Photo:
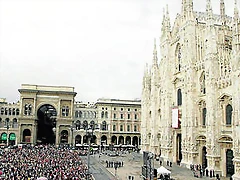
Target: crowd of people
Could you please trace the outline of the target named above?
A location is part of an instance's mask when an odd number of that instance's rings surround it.
[[[1,174],[0,179],[9,180],[36,180],[40,177],[45,177],[52,180],[63,180],[67,179],[76,180],[81,180],[86,179],[87,173],[87,166],[81,158],[81,155],[84,154],[83,150],[73,150],[69,148],[61,147],[63,148],[56,148],[55,146],[47,145],[43,145],[39,146],[30,146],[22,148],[16,148],[12,149],[4,150],[0,153],[0,170]]]

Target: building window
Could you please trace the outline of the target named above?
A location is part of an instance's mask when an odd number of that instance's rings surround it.
[[[177,94],[177,105],[180,106],[182,105],[182,94],[181,89],[178,89]]]
[[[17,120],[15,117],[12,122],[12,128],[17,128],[18,127]]]
[[[32,109],[32,105],[27,103],[26,105],[25,103],[24,110],[24,115],[31,115]]]
[[[9,127],[9,123],[10,121],[8,117],[7,119],[6,117],[4,126],[5,128]]]
[[[134,110],[137,111],[137,109]]]
[[[123,131],[123,125],[120,125],[120,131]]]
[[[137,114],[135,114],[134,119],[137,120]]]
[[[114,119],[116,119],[116,113],[114,113]]]
[[[181,51],[181,47],[178,43],[176,51],[177,60],[176,65],[177,65],[176,68],[179,73],[181,70],[181,58],[182,56]]]
[[[128,108],[128,111],[130,111],[130,108]]]
[[[108,112],[105,112],[105,118],[108,118]]]
[[[63,106],[62,109],[62,116],[66,117],[69,116],[69,107],[67,106]]]
[[[9,115],[12,115],[12,111],[10,107],[9,110]]]
[[[102,130],[105,131],[107,130],[107,125],[106,121],[103,121],[102,124]]]
[[[115,110],[116,110],[115,106],[114,109]]]
[[[128,119],[130,119],[130,114],[128,114]]]
[[[15,108],[13,108],[12,115],[15,115]]]
[[[202,94],[206,94],[205,80],[205,72],[203,72],[200,78],[200,87],[201,89],[200,90]]]
[[[79,120],[77,120],[76,123],[76,130],[80,130],[81,126],[81,124]]]
[[[17,107],[16,111],[16,115],[19,115],[19,109]]]
[[[82,118],[82,111],[80,111],[79,114],[79,118]]]
[[[206,116],[207,110],[208,109],[204,108],[202,110],[202,125],[205,126],[206,126]]]
[[[75,111],[75,118],[78,118],[79,116],[79,115],[78,111]]]
[[[5,115],[8,115],[8,110],[9,109],[5,108]]]
[[[1,110],[0,114],[1,113],[2,116],[4,113],[4,108],[2,106]]]
[[[138,131],[137,130],[137,126],[135,124],[134,126],[134,132]]]
[[[113,125],[113,131],[116,131],[116,125]]]
[[[120,114],[120,118],[123,119],[123,114]]]
[[[226,125],[231,125],[232,123],[232,110],[233,110],[231,105],[229,103],[226,107]]]
[[[123,108],[121,108],[121,111],[123,111]]]
[[[102,107],[102,110],[104,110],[104,107]]]
[[[130,125],[127,125],[127,130],[129,133],[130,129]]]
[[[101,113],[101,117],[103,120],[104,116],[104,111],[102,111]]]

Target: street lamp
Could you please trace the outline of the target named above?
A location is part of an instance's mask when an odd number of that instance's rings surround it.
[[[93,135],[94,130],[95,130],[99,129],[97,125],[94,121],[91,121],[89,125],[88,125],[87,121],[83,121],[85,122],[82,125],[82,130],[83,128],[86,132],[86,135],[88,147],[87,162],[87,168],[88,166],[87,175],[87,180],[89,180],[89,176],[90,174],[89,170],[90,162],[90,147],[91,139]]]

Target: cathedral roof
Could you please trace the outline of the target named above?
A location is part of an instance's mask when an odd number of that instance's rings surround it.
[[[207,19],[207,12],[196,12],[195,10],[194,14],[196,18],[197,18],[199,22],[204,23],[206,23]],[[222,25],[222,21],[221,16],[222,15],[214,14],[213,15],[214,24]],[[231,16],[227,16],[226,14],[225,18],[226,22],[226,25],[231,26],[232,24],[233,18]]]

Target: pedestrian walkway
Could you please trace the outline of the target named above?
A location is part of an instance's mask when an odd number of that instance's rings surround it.
[[[114,175],[116,180],[128,180],[129,176],[135,177],[134,178],[134,180],[142,180],[141,174],[142,172],[142,164],[143,166],[142,154],[136,153],[135,152],[131,153],[123,154],[122,156],[118,156],[112,157],[105,155],[101,155],[100,159],[99,156],[95,156],[96,160],[98,160],[104,167],[108,167],[106,161],[122,161],[124,162],[123,167],[119,167],[116,171],[114,168],[106,168],[110,173]],[[171,171],[171,178],[175,179],[176,180],[194,180],[198,179],[207,180],[216,180],[216,177],[212,178],[206,177],[199,178],[193,177],[193,172],[190,170],[186,168],[178,166],[177,164],[173,163],[172,167],[167,166],[163,163],[164,167],[165,167]],[[160,167],[159,163],[160,162],[155,160],[154,163],[154,167],[156,168]],[[229,178],[227,178],[221,177],[221,180],[229,180]]]

